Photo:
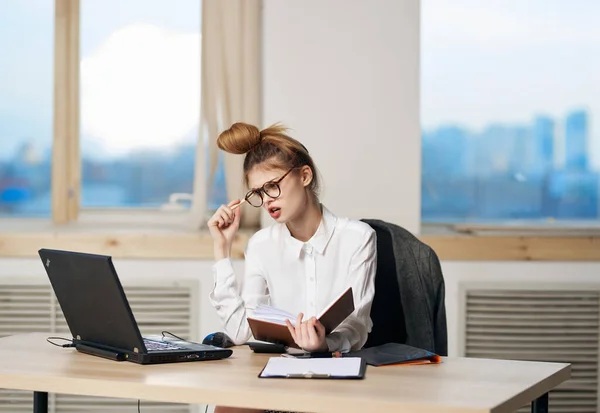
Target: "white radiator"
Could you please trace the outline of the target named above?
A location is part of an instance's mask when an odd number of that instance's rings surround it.
[[[540,283],[540,288],[525,288],[516,286],[476,287],[464,286],[462,298],[464,302],[464,355],[470,357],[492,358],[572,363],[572,379],[550,392],[550,411],[558,413],[596,413],[598,409],[598,365],[599,343],[600,292],[596,290],[572,290],[567,286],[551,288]],[[518,412],[527,412],[531,408],[525,407]]]

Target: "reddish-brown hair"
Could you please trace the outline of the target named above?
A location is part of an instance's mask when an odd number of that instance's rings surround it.
[[[246,154],[243,168],[246,185],[248,185],[248,173],[256,166],[268,168],[278,168],[286,170],[306,165],[311,168],[313,176],[309,189],[317,200],[319,188],[319,181],[316,168],[313,160],[305,146],[295,139],[286,134],[287,128],[279,124],[273,125],[261,131],[255,126],[244,123],[234,123],[230,128],[222,132],[218,137],[217,144],[220,149],[233,154]]]

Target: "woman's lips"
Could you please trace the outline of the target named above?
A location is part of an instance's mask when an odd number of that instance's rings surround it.
[[[269,208],[269,213],[272,218],[277,219],[281,214],[281,209],[277,207],[273,207]]]

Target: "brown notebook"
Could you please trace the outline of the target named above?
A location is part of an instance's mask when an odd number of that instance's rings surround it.
[[[250,327],[254,337],[257,340],[279,344],[283,344],[289,347],[298,348],[293,339],[285,323],[285,319],[289,319],[294,326],[298,314],[295,315],[273,307],[265,306],[259,306],[251,317],[247,318]],[[355,310],[353,298],[352,289],[350,286],[328,306],[317,318],[324,326],[327,334],[329,334],[344,320]]]

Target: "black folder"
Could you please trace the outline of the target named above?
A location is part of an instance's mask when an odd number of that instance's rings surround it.
[[[389,343],[382,345],[348,353],[343,357],[360,357],[364,359],[368,365],[379,366],[397,364],[434,364],[441,363],[441,357],[433,352],[399,343]]]

